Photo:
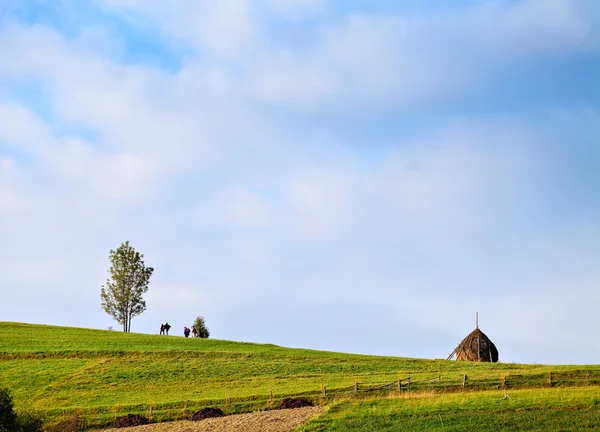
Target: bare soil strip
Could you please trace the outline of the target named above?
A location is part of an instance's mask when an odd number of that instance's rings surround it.
[[[190,421],[168,422],[133,427],[110,429],[106,429],[97,432],[228,432],[233,431],[256,432],[292,432],[299,426],[321,414],[325,411],[325,407],[305,407],[296,409],[274,410],[227,416],[218,418],[212,418],[194,422]]]

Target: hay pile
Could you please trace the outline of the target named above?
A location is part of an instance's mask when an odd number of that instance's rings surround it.
[[[279,409],[293,409],[305,407],[311,407],[315,405],[311,402],[311,401],[304,398],[285,398],[282,402],[279,407]]]
[[[455,349],[448,357],[448,361],[454,357],[458,360],[486,362],[497,362],[499,358],[498,350],[491,340],[477,327],[477,328],[461,341],[459,345]]]
[[[193,421],[198,421],[203,420],[209,418],[221,417],[225,416],[224,412],[219,408],[214,408],[208,407],[200,410],[192,414],[191,419]]]
[[[119,418],[114,422],[113,427],[116,428],[120,428],[131,427],[135,426],[146,425],[150,423],[148,419],[144,416],[139,415],[135,414],[127,414],[127,415]]]

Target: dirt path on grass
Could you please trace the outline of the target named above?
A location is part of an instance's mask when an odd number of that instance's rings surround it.
[[[300,425],[321,414],[326,410],[322,407],[306,407],[294,409],[275,410],[227,416],[218,418],[212,418],[199,421],[184,421],[153,424],[141,426],[113,429],[106,429],[97,432],[228,432],[233,431],[256,432],[292,432]]]

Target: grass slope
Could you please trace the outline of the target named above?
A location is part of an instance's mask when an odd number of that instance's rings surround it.
[[[462,392],[446,394],[422,394],[395,396],[369,400],[346,400],[334,405],[327,413],[300,429],[303,432],[327,431],[336,432],[407,431],[411,432],[426,431],[524,431],[583,431],[600,430],[600,389],[596,386],[576,388],[521,389],[508,392],[511,399],[504,399],[503,391]]]
[[[147,412],[151,405],[156,418],[180,418],[197,408],[208,405],[224,406],[226,398],[231,398],[230,413],[266,407],[270,388],[275,399],[310,393],[316,397],[321,386],[331,389],[349,386],[354,382],[381,382],[392,381],[409,374],[416,380],[440,375],[442,382],[459,382],[463,373],[467,373],[471,380],[499,380],[501,376],[522,374],[546,376],[549,366],[455,362],[358,355],[290,348],[268,345],[164,336],[0,322],[0,385],[11,389],[17,408],[27,406],[55,415],[62,412],[80,411],[84,416],[90,416],[99,422],[118,413]],[[552,366],[555,372],[572,373],[584,370],[600,373],[600,366]]]

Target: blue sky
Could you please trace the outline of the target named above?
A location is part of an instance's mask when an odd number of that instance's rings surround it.
[[[431,358],[445,357],[472,328],[477,310],[482,328],[498,346],[502,362],[597,363],[600,350],[595,331],[600,281],[600,79],[600,4],[594,0],[499,0],[424,2],[408,1],[237,0],[148,2],[144,0],[48,1],[10,1],[0,8],[0,280],[2,320],[102,328],[117,325],[100,308],[99,292],[108,268],[108,252],[128,239],[156,270],[147,297],[148,311],[133,320],[132,330],[152,334],[164,320],[181,329],[199,315],[205,316],[213,337],[339,351]]]

